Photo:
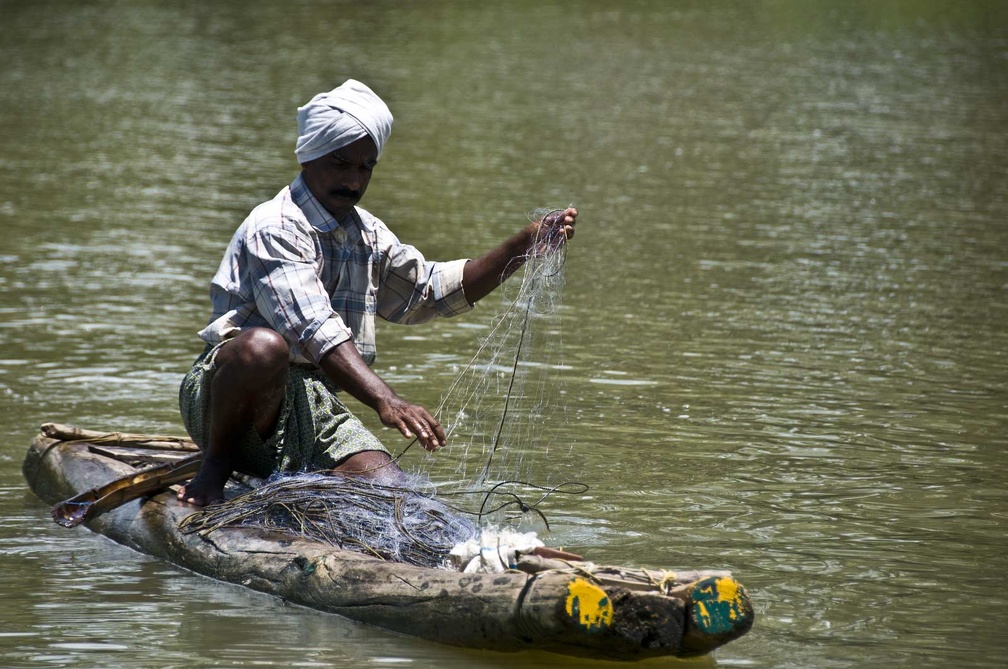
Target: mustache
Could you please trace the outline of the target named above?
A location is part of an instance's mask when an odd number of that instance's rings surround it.
[[[329,191],[334,195],[342,198],[353,199],[359,200],[362,196],[362,191],[356,190],[339,188]]]

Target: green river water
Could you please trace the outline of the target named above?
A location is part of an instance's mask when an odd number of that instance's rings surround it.
[[[1008,531],[1008,5],[997,2],[320,2],[0,2],[0,458],[0,667],[603,667],[607,663],[539,654],[502,654],[461,650],[383,632],[190,574],[90,534],[56,527],[19,472],[25,449],[43,421],[135,432],[182,433],[175,398],[179,379],[202,346],[195,336],[208,317],[207,285],[230,235],[249,210],[294,178],[295,107],[351,76],[382,93],[397,118],[364,205],[434,259],[476,255],[518,228],[531,208],[575,203],[582,213],[566,262],[562,325],[564,459],[590,491],[548,505],[556,542],[602,563],[730,569],[750,591],[758,616],[751,634],[704,659],[644,662],[647,667],[997,667],[1006,665]],[[380,324],[378,369],[404,396],[434,406],[502,303],[491,298],[471,314],[415,330]]]

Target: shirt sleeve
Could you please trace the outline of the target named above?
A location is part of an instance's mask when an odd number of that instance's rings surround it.
[[[401,243],[389,229],[383,228],[378,239],[385,238],[382,246],[384,250],[377,304],[377,314],[389,321],[404,324],[413,324],[426,322],[438,316],[449,317],[469,311],[472,307],[465,298],[462,283],[463,269],[468,260],[464,259],[442,262],[428,262],[416,247]]]
[[[311,237],[291,226],[269,226],[251,232],[246,242],[249,270],[253,281],[256,307],[262,316],[305,358],[317,363],[328,351],[345,341],[352,339],[352,332],[331,307],[330,299],[318,277],[318,255]]]

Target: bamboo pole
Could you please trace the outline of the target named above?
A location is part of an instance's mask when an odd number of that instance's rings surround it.
[[[202,461],[202,453],[197,453],[176,462],[159,465],[123,476],[99,487],[93,488],[61,502],[52,507],[51,514],[55,522],[65,527],[75,527],[135,499],[160,491],[172,485],[189,479],[197,473]]]
[[[189,437],[138,434],[114,432],[102,432],[54,423],[45,423],[40,426],[41,434],[52,439],[69,442],[86,442],[98,445],[103,444],[114,444],[127,445],[137,448],[145,448],[163,450],[176,450],[190,452],[195,452],[200,449]]]

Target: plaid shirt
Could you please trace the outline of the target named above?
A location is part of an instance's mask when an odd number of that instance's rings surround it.
[[[332,348],[351,339],[369,366],[376,359],[375,315],[396,323],[414,324],[429,321],[438,315],[453,316],[471,309],[462,291],[462,270],[466,260],[428,262],[416,248],[401,243],[385,224],[360,207],[339,222],[326,211],[298,176],[291,185],[279,192],[275,198],[256,207],[234,234],[211,284],[212,318],[198,336],[213,345],[249,327],[268,327],[282,334],[290,345],[293,361],[317,363]]]

